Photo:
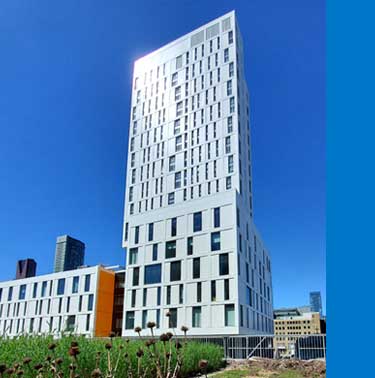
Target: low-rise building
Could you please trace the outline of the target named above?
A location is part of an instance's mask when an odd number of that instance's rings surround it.
[[[90,336],[108,336],[112,329],[112,324],[114,304],[115,280],[115,271],[97,265],[97,266],[83,268],[22,279],[0,282],[0,335],[13,337],[22,334],[52,334],[58,336],[65,331]]]
[[[298,338],[303,335],[316,335],[322,333],[321,324],[321,320],[319,312],[307,312],[303,313],[297,308],[285,308],[274,311],[274,329],[275,337],[274,341],[276,350],[282,355],[286,355],[293,356],[295,352],[295,345]]]

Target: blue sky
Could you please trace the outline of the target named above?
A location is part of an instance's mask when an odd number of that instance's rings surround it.
[[[156,1],[94,0],[36,1],[2,0],[0,11],[0,280],[14,278],[16,259],[31,257],[37,260],[39,274],[52,271],[56,236],[67,233],[86,242],[86,263],[123,263],[124,255],[121,245],[132,61],[232,9],[236,10],[244,42],[246,74],[250,92],[253,151],[254,220],[272,254],[274,298],[275,307],[306,304],[310,290],[321,290],[325,301],[325,18],[324,1],[276,0],[210,1]]]

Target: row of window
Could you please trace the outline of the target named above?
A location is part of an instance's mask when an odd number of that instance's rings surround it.
[[[3,320],[3,325],[0,324],[0,328],[3,335],[9,335],[16,334],[16,335],[28,333],[40,333],[48,331],[50,333],[63,332],[61,331],[70,332],[76,332],[78,327],[77,320],[78,316],[74,315],[69,315],[63,321],[63,316],[44,318],[43,317],[39,318],[21,319],[17,319]],[[91,314],[83,315],[85,318],[85,331],[90,331]]]
[[[26,316],[28,307],[30,307],[30,302],[24,301],[26,302],[20,302],[5,304],[0,304],[0,317],[17,317],[21,315]],[[35,303],[34,310],[34,315],[41,315],[43,312],[47,314],[51,314],[51,299],[47,299],[43,300],[37,300],[33,302]],[[61,296],[58,300],[58,307],[57,312],[61,313],[65,310],[68,314],[71,310],[71,297],[67,297],[65,301],[65,308],[63,308],[63,299]],[[93,311],[94,296],[92,293],[87,296],[87,304],[86,311]],[[81,294],[78,299],[78,312],[84,311],[83,306],[83,297]],[[23,310],[21,310],[21,306],[23,306]]]
[[[226,327],[231,327],[235,326],[235,313],[234,304],[225,304],[224,307],[224,323]],[[201,306],[193,306],[192,309],[192,321],[191,323],[193,328],[198,328],[202,326],[201,318],[202,312]],[[177,328],[179,324],[178,321],[178,313],[177,308],[168,308],[168,328]],[[128,330],[134,329],[135,325],[135,311],[127,311],[126,314],[125,324],[125,328]],[[142,328],[146,328],[146,326],[148,319],[148,311],[143,309],[142,314]],[[155,322],[158,329],[160,326],[160,310],[158,309],[156,313],[156,317]]]

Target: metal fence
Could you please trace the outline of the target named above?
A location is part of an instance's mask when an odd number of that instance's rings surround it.
[[[286,358],[294,358],[303,360],[316,359],[326,359],[326,334],[318,334],[316,335],[270,335],[248,336],[232,336],[228,337],[224,336],[220,337],[209,336],[205,337],[189,337],[188,340],[204,343],[211,343],[222,346],[224,350],[225,358],[232,359],[245,359],[253,357],[258,357],[275,359]]]

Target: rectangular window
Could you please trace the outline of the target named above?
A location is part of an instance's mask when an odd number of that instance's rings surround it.
[[[144,288],[143,291],[143,306],[146,307],[147,303],[147,288]]]
[[[177,232],[177,218],[172,218],[171,221],[171,236],[176,236]]]
[[[193,307],[192,310],[192,326],[193,328],[197,328],[201,327],[201,308],[200,306],[198,307]]]
[[[172,76],[171,83],[172,87],[176,85],[177,85],[178,81],[178,74],[176,71],[175,74],[174,72]]]
[[[181,172],[176,172],[175,175],[175,189],[177,189],[181,188]]]
[[[229,136],[225,138],[225,153],[227,154],[231,153],[231,140],[230,136]]]
[[[233,31],[229,31],[228,34],[228,44],[232,44],[233,42]]]
[[[66,324],[66,331],[69,332],[73,332],[75,329],[75,323],[76,319],[75,315],[72,315],[68,316]]]
[[[179,303],[182,304],[183,304],[184,288],[183,284],[180,284],[179,287]]]
[[[154,236],[154,224],[152,223],[151,222],[148,226],[148,241],[152,241]]]
[[[166,242],[166,258],[172,258],[176,257],[176,241],[170,241]]]
[[[78,293],[79,287],[79,276],[75,276],[74,278],[73,276],[72,289],[72,293]]]
[[[140,271],[139,267],[137,267],[133,269],[133,286],[138,286],[139,284],[139,269]]]
[[[228,275],[229,273],[229,256],[226,252],[226,254],[220,254],[219,257],[219,274],[222,275]]]
[[[144,283],[145,285],[150,284],[160,283],[161,281],[161,264],[155,264],[151,265],[147,265],[145,266],[144,277]]]
[[[225,279],[224,282],[224,300],[229,300],[230,292],[230,284],[229,279]]]
[[[175,169],[175,156],[170,156],[169,159],[169,172],[174,171]]]
[[[234,75],[234,64],[232,61],[229,65],[229,77],[233,77]]]
[[[19,289],[19,300],[24,300],[26,295],[26,285],[24,284],[25,285],[21,285]]]
[[[201,231],[202,229],[202,212],[196,212],[198,213],[194,213],[193,218],[193,230],[194,232]]]
[[[216,251],[220,250],[221,245],[220,240],[220,232],[215,232],[211,233],[211,251]]]
[[[176,328],[177,326],[177,310],[176,308],[172,308],[168,310],[169,314],[169,322],[168,327],[171,328]]]
[[[220,227],[220,207],[216,207],[218,208],[214,208],[214,226],[215,228]]]
[[[182,150],[182,136],[180,135],[175,138],[175,149],[177,153],[179,151]]]
[[[211,300],[212,302],[216,301],[216,282],[217,281],[213,280],[211,282]]]
[[[137,244],[139,243],[139,226],[136,226],[135,228],[134,243]]]
[[[235,109],[235,104],[234,97],[231,97],[230,100],[230,113],[234,113]]]
[[[174,192],[170,193],[168,195],[168,205],[170,205],[174,204],[175,200],[175,196]]]
[[[153,244],[152,251],[152,260],[155,261],[158,259],[158,244]]]
[[[132,264],[137,264],[138,248],[130,248],[129,253],[129,265]]]
[[[230,176],[228,177],[226,177],[226,189],[229,190],[232,188],[232,181]]]
[[[170,264],[170,281],[180,281],[181,279],[181,261],[175,261]]]
[[[200,277],[200,258],[198,257],[193,259],[193,279],[201,278]]]
[[[90,276],[89,274],[85,276],[85,292],[91,291],[90,290],[91,278],[91,274]]]
[[[202,298],[202,284],[203,283],[199,282],[197,284],[197,302],[201,302]]]
[[[126,314],[125,328],[128,329],[134,329],[134,323],[135,315],[134,311],[127,311]]]
[[[143,310],[142,313],[142,328],[145,329],[147,324],[147,310]]]
[[[234,171],[234,164],[233,155],[229,156],[228,157],[228,173],[233,173]]]
[[[88,297],[88,304],[87,309],[88,311],[92,311],[93,310],[93,306],[94,298],[93,294],[90,294]]]
[[[161,289],[160,285],[157,289],[157,306],[160,306],[161,302]]]
[[[166,304],[169,305],[170,305],[171,301],[171,286],[167,286],[166,289]]]
[[[37,296],[38,283],[36,281],[33,286],[33,298],[36,298]]]
[[[225,326],[235,326],[235,319],[234,308],[234,304],[228,304],[226,305],[225,306]]]
[[[61,279],[59,279],[58,282],[57,291],[57,295],[63,295],[65,290],[65,279],[63,278]]]
[[[41,297],[45,297],[46,295],[47,285],[47,281],[43,281],[42,284],[41,293]]]
[[[89,331],[90,327],[90,314],[87,314],[86,317],[86,331]]]
[[[227,96],[231,96],[232,94],[232,80],[228,80],[230,81],[227,81]]]
[[[187,253],[188,255],[192,255],[193,253],[193,237],[188,237],[187,240]]]

